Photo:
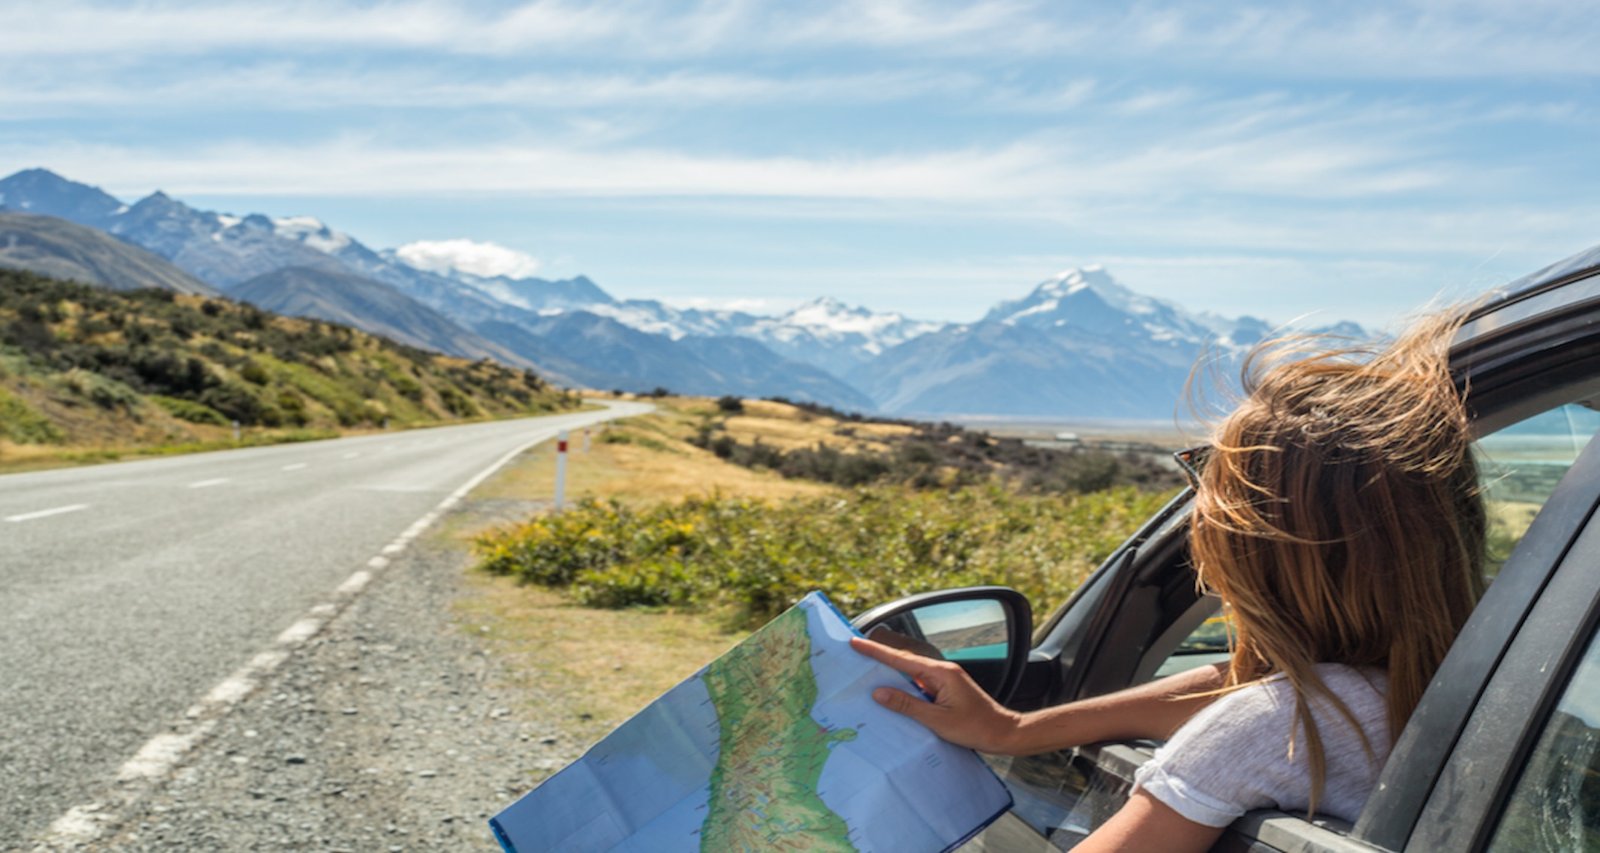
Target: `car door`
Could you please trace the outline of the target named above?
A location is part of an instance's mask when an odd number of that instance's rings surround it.
[[[1490,691],[1490,677],[1544,586],[1576,542],[1600,499],[1600,449],[1588,442],[1600,420],[1574,427],[1566,437],[1573,451],[1563,459],[1533,465],[1524,459],[1494,460],[1495,441],[1542,419],[1585,420],[1586,403],[1600,395],[1600,248],[1512,284],[1463,330],[1452,353],[1458,372],[1469,385],[1475,422],[1487,460],[1485,488],[1520,482],[1523,492],[1499,511],[1495,580],[1400,738],[1366,811],[1355,826],[1270,812],[1254,813],[1237,822],[1217,845],[1222,850],[1290,850],[1455,849],[1427,846],[1437,835],[1419,835],[1424,806],[1435,807],[1431,796],[1464,759],[1452,750],[1481,701],[1501,695]],[[1218,604],[1196,593],[1186,554],[1187,492],[1174,500],[1110,558],[1035,635],[1036,644],[1011,705],[1026,710],[1124,688],[1182,664],[1185,642],[1204,632]],[[1149,755],[1155,743],[1099,744],[1045,755],[991,761],[1017,801],[1011,813],[970,844],[973,850],[1068,849],[1121,806],[1134,771]]]

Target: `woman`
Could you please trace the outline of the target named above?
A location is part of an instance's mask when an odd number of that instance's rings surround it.
[[[1485,522],[1464,401],[1448,370],[1447,346],[1460,321],[1442,316],[1422,322],[1387,346],[1314,352],[1303,338],[1259,347],[1245,363],[1245,399],[1221,422],[1208,448],[1186,454],[1194,491],[1189,548],[1200,586],[1222,598],[1233,626],[1232,660],[1105,696],[1025,714],[997,705],[956,666],[858,639],[857,649],[916,678],[932,701],[883,687],[874,698],[955,743],[997,754],[1031,754],[1096,742],[1145,738],[1167,741],[1137,774],[1129,802],[1076,850],[1207,850],[1233,819],[1255,807],[1326,813],[1354,822],[1390,749],[1482,590]]]

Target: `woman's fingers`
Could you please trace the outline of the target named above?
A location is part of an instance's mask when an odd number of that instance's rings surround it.
[[[929,713],[937,707],[928,702],[897,689],[882,687],[873,691],[873,699],[881,705],[931,728]]]
[[[887,665],[907,675],[922,681],[932,670],[930,665],[934,663],[931,659],[859,637],[851,638],[852,648],[864,655]]]

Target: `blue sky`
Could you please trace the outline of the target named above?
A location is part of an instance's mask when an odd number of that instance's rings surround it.
[[[520,268],[555,278],[584,272],[618,296],[773,309],[822,295],[924,318],[968,320],[1067,267],[1101,262],[1128,287],[1203,311],[1385,323],[1435,297],[1464,297],[1599,241],[1600,24],[1583,4],[1547,2],[982,3],[858,0],[843,2],[286,2],[0,3],[7,30],[0,53],[0,173],[40,165],[131,199],[159,188],[205,209],[317,216],[374,247],[463,238],[514,249]]]

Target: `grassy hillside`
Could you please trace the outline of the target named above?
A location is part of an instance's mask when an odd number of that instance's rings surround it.
[[[572,730],[597,737],[745,636],[748,630],[810,589],[822,588],[851,613],[909,592],[984,581],[1012,585],[1031,597],[1039,619],[1064,600],[1090,570],[1175,490],[1169,481],[1081,493],[1045,494],[1014,465],[994,464],[980,478],[966,455],[977,443],[968,437],[949,443],[955,450],[930,467],[919,457],[917,469],[942,485],[917,485],[890,475],[867,487],[850,488],[771,467],[718,454],[717,439],[788,450],[827,447],[847,456],[892,457],[921,442],[922,424],[879,421],[781,401],[740,401],[669,397],[651,398],[658,411],[575,435],[568,461],[568,497],[578,503],[562,515],[541,514],[498,530],[457,527],[448,534],[478,543],[479,567],[458,610],[464,628],[521,671],[513,686],[535,698],[552,680],[580,684],[593,721],[573,721]],[[555,449],[548,443],[522,456],[474,492],[474,498],[498,506],[551,498]]]
[[[153,290],[119,292],[51,280],[24,271],[0,270],[0,466],[13,467],[29,460],[65,460],[182,445],[231,442],[231,423],[237,420],[251,440],[325,436],[352,429],[413,426],[569,409],[580,404],[575,396],[551,387],[532,372],[439,355],[321,321],[287,318],[223,299]]]
[[[665,606],[718,614],[743,628],[761,624],[812,589],[822,589],[849,613],[910,593],[991,582],[1018,588],[1044,613],[1071,593],[1094,566],[1174,493],[1178,478],[1147,463],[1090,451],[1054,455],[953,427],[874,421],[777,401],[687,400],[657,399],[658,413],[610,426],[593,441],[592,451],[572,455],[570,494],[586,499],[559,515],[545,515],[479,538],[481,568],[563,592],[579,603],[596,607]],[[870,468],[880,474],[869,478],[841,477],[837,472]],[[526,494],[549,493],[543,481],[524,485]],[[1080,470],[1098,473],[1081,479],[1050,474]],[[748,455],[751,446],[775,451]]]
[[[0,212],[0,267],[28,270],[42,275],[85,282],[119,290],[153,287],[185,293],[216,295],[215,289],[156,255],[98,230],[54,217],[12,212]]]

